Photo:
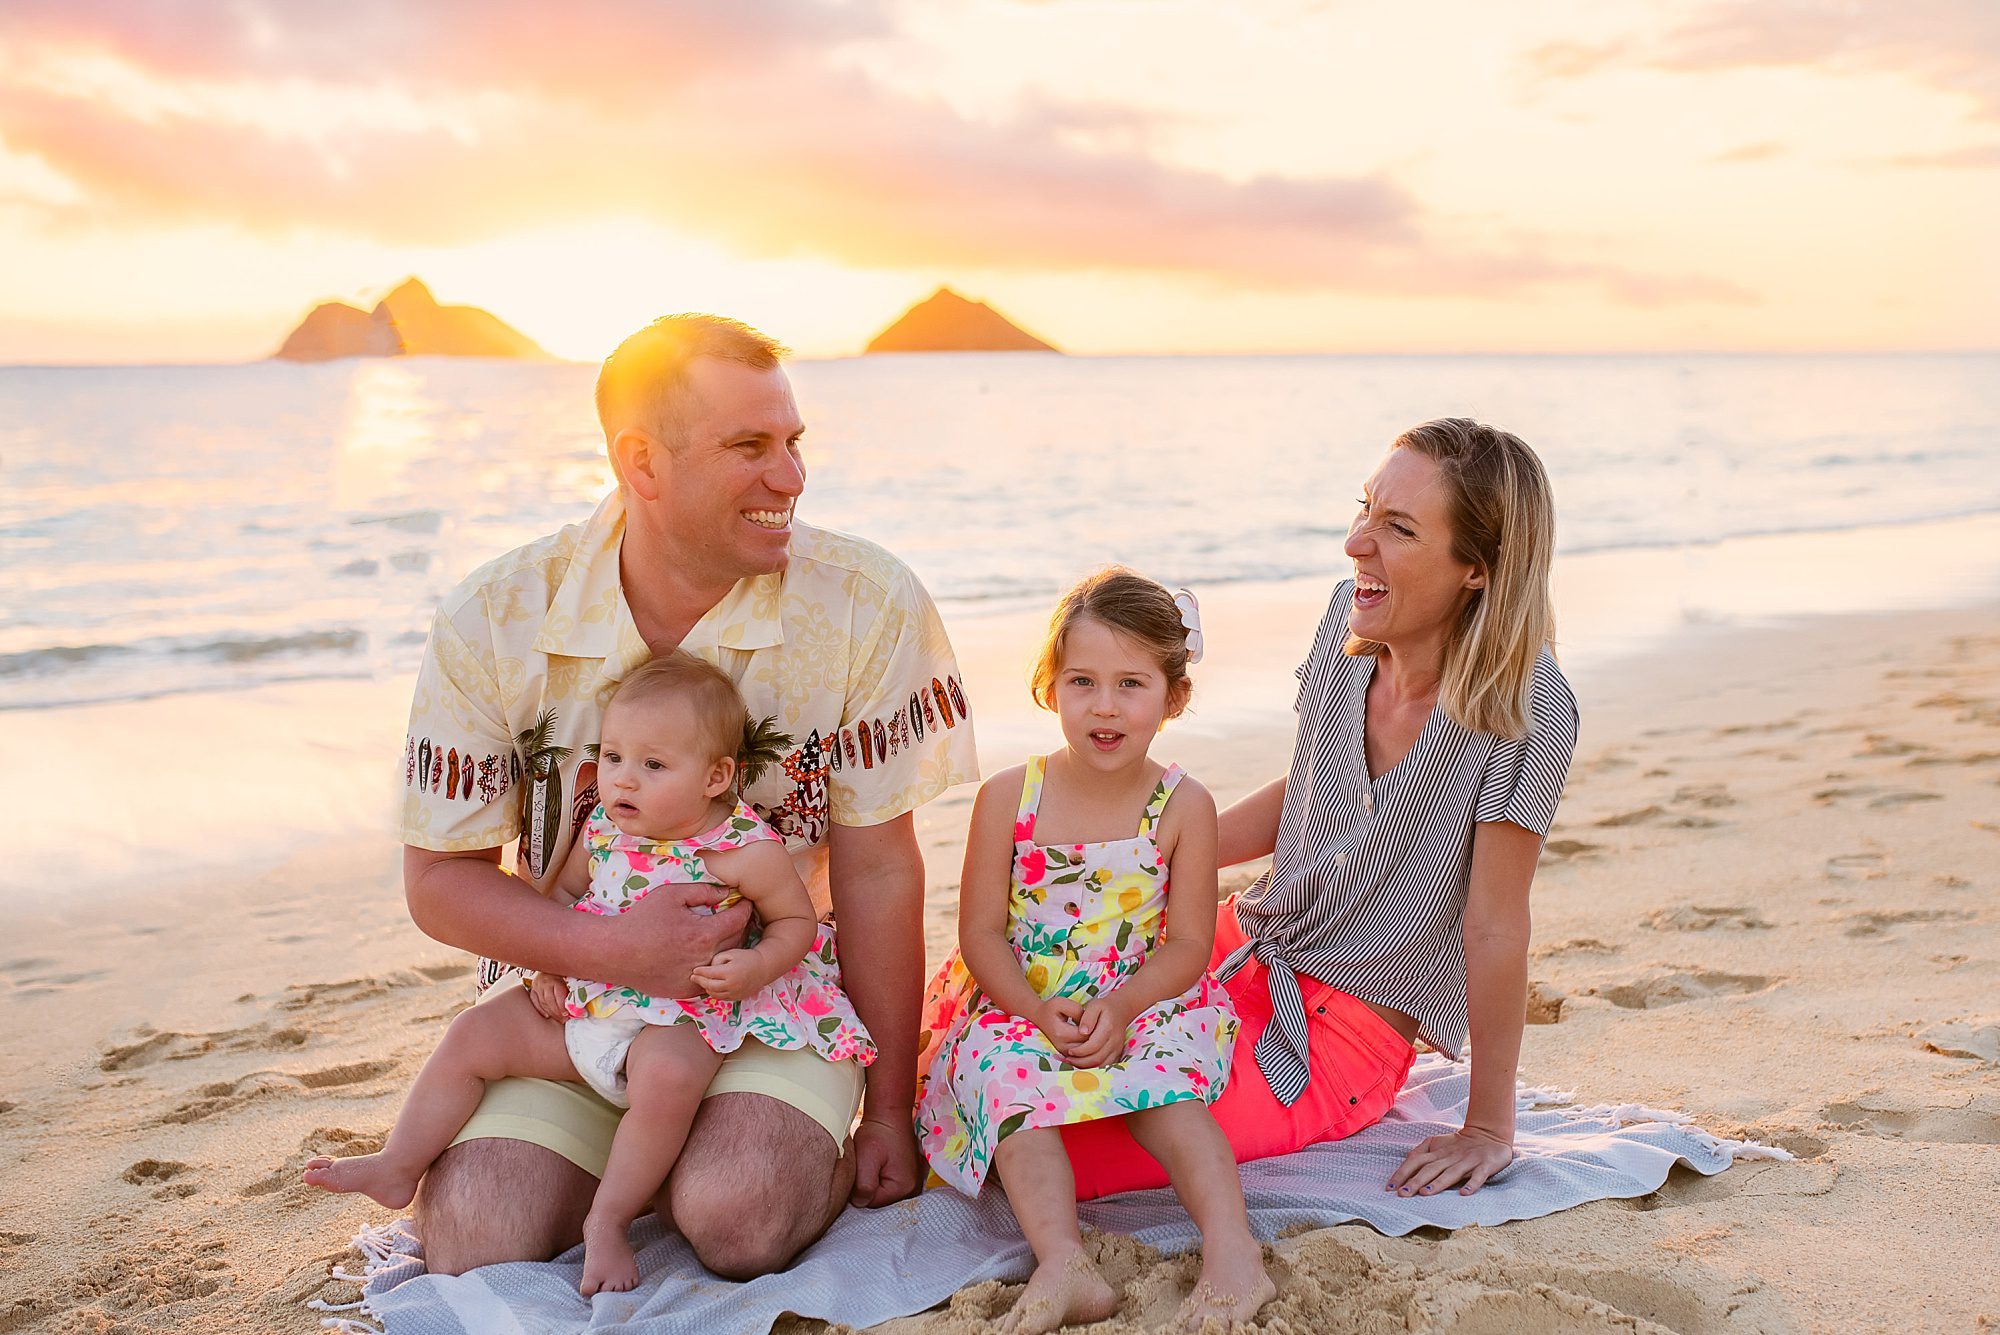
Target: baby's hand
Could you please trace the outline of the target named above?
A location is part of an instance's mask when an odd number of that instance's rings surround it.
[[[1070,1056],[1072,1064],[1079,1067],[1098,1067],[1117,1061],[1124,1055],[1131,1018],[1124,1004],[1114,992],[1093,1000],[1082,1009],[1079,1025],[1081,1036]]]
[[[529,988],[531,999],[536,1009],[543,1017],[553,1021],[566,1021],[569,1017],[567,1009],[568,985],[564,976],[543,972],[535,975]]]
[[[746,1000],[760,990],[764,983],[760,958],[753,949],[731,949],[718,954],[707,964],[690,971],[690,979],[708,995],[730,1001]]]

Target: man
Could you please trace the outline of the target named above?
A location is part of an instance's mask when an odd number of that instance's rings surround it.
[[[686,973],[743,936],[748,911],[694,885],[661,888],[615,919],[570,912],[542,897],[596,799],[594,753],[603,706],[625,674],[654,654],[677,646],[716,662],[739,683],[753,714],[792,736],[788,756],[745,795],[786,841],[821,912],[836,912],[845,987],[881,1052],[864,1077],[856,1067],[747,1042],[710,1085],[681,1157],[657,1204],[715,1273],[744,1279],[781,1268],[823,1232],[844,1204],[882,1205],[914,1193],[920,1174],[911,1125],[922,970],[922,864],[911,813],[948,786],[977,777],[974,747],[952,651],[928,594],[902,564],[875,545],[794,522],[793,508],[804,486],[800,418],[776,342],[738,322],[697,315],[662,318],[618,347],[600,373],[596,400],[618,486],[589,519],[483,566],[442,603],[416,689],[405,766],[405,890],[412,919],[430,936],[511,966],[633,986],[659,995],[695,995]],[[580,1085],[501,1081],[423,1183],[415,1211],[429,1269],[448,1274],[504,1260],[546,1259],[576,1243],[619,1114]],[[519,843],[512,874],[500,867],[508,843]]]

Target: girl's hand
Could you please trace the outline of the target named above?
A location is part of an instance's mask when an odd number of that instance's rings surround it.
[[[535,974],[529,988],[531,999],[537,1012],[547,1019],[560,1022],[570,1019],[567,1009],[568,987],[566,979],[561,975],[544,972]]]
[[[1030,1016],[1055,1049],[1067,1059],[1083,1037],[1078,1023],[1084,1013],[1084,1007],[1071,997],[1057,996],[1041,1002]]]
[[[1468,1126],[1459,1131],[1426,1139],[1406,1156],[1385,1187],[1402,1195],[1430,1195],[1463,1181],[1459,1194],[1471,1195],[1511,1162],[1514,1154],[1512,1143],[1480,1128]]]
[[[707,995],[730,1001],[745,1001],[764,986],[762,963],[756,952],[750,949],[733,949],[720,952],[709,963],[691,970],[690,979]]]
[[[1070,1055],[1071,1064],[1080,1067],[1099,1067],[1123,1058],[1132,1016],[1118,992],[1114,992],[1093,1000],[1083,1008],[1079,1026],[1081,1033],[1080,1041]]]

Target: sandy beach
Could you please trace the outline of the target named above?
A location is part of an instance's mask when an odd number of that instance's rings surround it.
[[[2000,1197],[2000,792],[2000,620],[1990,599],[1973,608],[1698,624],[1645,652],[1599,653],[1574,670],[1585,728],[1538,880],[1525,1080],[1578,1091],[1581,1100],[1681,1108],[1716,1133],[1784,1146],[1795,1162],[1741,1164],[1712,1179],[1679,1170],[1659,1193],[1495,1228],[1390,1238],[1350,1225],[1285,1238],[1274,1247],[1280,1295],[1255,1326],[1268,1332],[1577,1330],[1766,1331],[1987,1328],[2000,1320],[1993,1202]],[[276,687],[239,698],[191,697],[7,717],[20,762],[4,793],[15,849],[0,896],[0,986],[9,1019],[0,1037],[0,1332],[305,1331],[319,1328],[308,1299],[350,1300],[355,1286],[328,1278],[357,1228],[388,1213],[297,1185],[306,1157],[374,1148],[469,982],[470,964],[406,922],[371,757],[400,739],[404,683]],[[1211,598],[1213,662],[1193,716],[1161,741],[1227,801],[1280,769],[1287,755],[1290,673],[1325,588],[1246,586]],[[1011,760],[1053,732],[1015,699],[1031,620],[1001,617],[955,628],[991,764]],[[1126,1301],[1100,1332],[1138,1331],[1166,1317],[1191,1282],[1195,1266],[1108,1236],[1096,1242]],[[924,810],[933,960],[949,941],[966,789]],[[266,774],[225,777],[199,741],[236,731],[287,738],[306,759],[283,794]],[[987,1283],[891,1328],[905,1335],[976,1331],[1012,1301],[1013,1287]],[[251,810],[293,811],[283,847],[218,848],[234,781]],[[92,784],[93,760],[139,728],[149,737],[144,800]]]

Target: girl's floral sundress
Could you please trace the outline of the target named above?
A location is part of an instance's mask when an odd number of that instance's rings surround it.
[[[814,943],[799,964],[748,999],[737,1003],[711,997],[655,998],[628,988],[570,979],[568,1011],[573,1018],[610,1016],[629,1007],[652,1024],[693,1023],[713,1051],[734,1052],[748,1036],[777,1049],[811,1048],[830,1061],[853,1059],[866,1066],[874,1061],[878,1051],[842,988],[832,926],[820,923]],[[740,801],[722,822],[689,839],[664,843],[622,833],[598,805],[583,830],[591,861],[591,888],[574,908],[599,915],[623,914],[657,885],[675,883],[721,884],[702,862],[703,852],[729,850],[780,837]]]
[[[1016,1130],[1060,1126],[1196,1098],[1212,1103],[1223,1092],[1238,1018],[1223,987],[1205,972],[1185,994],[1150,1007],[1133,1021],[1123,1057],[1100,1068],[1078,1069],[1063,1060],[1033,1021],[1001,1011],[987,999],[954,949],[930,984],[925,1004],[922,1042],[929,1058],[920,1086],[916,1120],[921,1146],[934,1174],[967,1195],[979,1192],[999,1141]],[[1152,833],[1183,771],[1168,767],[1147,804],[1135,837],[1107,842],[1042,846],[1032,839],[1047,759],[1030,758],[1016,822],[1008,931],[1026,980],[1044,1000],[1061,994],[1085,1003],[1116,988],[1136,972],[1162,935],[1169,873]]]

